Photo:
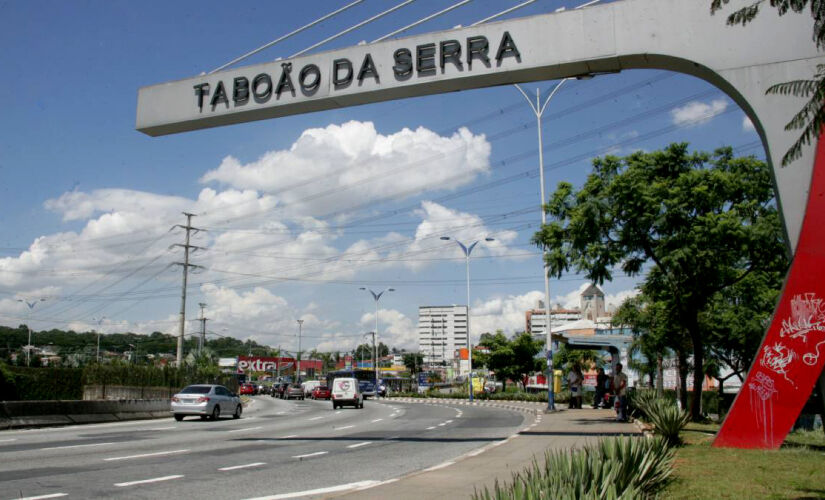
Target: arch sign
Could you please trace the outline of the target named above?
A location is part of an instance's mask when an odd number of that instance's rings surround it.
[[[764,95],[770,84],[812,78],[818,63],[825,63],[811,39],[813,21],[809,14],[778,17],[774,9],[765,8],[748,27],[728,27],[724,15],[710,16],[710,0],[625,0],[583,9],[509,20],[370,44],[233,69],[139,89],[136,128],[143,133],[154,136],[402,98],[498,85],[581,76],[639,68],[669,70],[700,77],[726,92],[750,117],[766,148],[773,173],[789,251],[794,256],[780,302],[750,372],[715,442],[717,446],[777,448],[795,421],[825,365],[825,230],[825,149],[806,148],[803,157],[784,169],[779,166],[781,157],[797,137],[783,128],[803,103],[801,99]]]

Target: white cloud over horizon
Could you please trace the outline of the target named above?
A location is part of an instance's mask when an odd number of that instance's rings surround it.
[[[673,124],[678,125],[698,125],[706,123],[725,111],[729,104],[727,100],[723,99],[715,99],[708,103],[697,101],[692,101],[681,107],[675,108],[670,112]]]

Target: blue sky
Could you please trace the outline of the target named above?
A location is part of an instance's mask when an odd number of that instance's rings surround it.
[[[103,331],[176,332],[180,282],[180,250],[167,249],[183,235],[169,228],[184,221],[181,211],[195,212],[194,225],[205,229],[195,241],[208,249],[192,257],[206,269],[190,278],[187,318],[195,318],[198,302],[205,302],[210,331],[294,349],[297,318],[304,319],[304,345],[326,350],[351,349],[373,325],[374,301],[357,287],[397,288],[381,300],[380,329],[383,340],[398,347],[414,347],[418,306],[465,303],[464,262],[458,247],[437,237],[446,234],[465,239],[493,236],[497,241],[474,251],[471,263],[474,335],[498,328],[511,332],[524,328],[524,311],[543,295],[540,254],[528,241],[540,222],[536,121],[520,94],[511,86],[396,101],[153,138],[134,130],[137,88],[209,71],[348,2],[311,0],[242,6],[220,2],[100,1],[0,2],[0,91],[4,97],[0,134],[0,324],[15,325],[28,321],[28,308],[16,299],[47,298],[33,310],[31,322],[36,329],[63,328],[88,329],[98,320]],[[723,92],[696,78],[659,71],[641,70],[566,83],[549,105],[543,121],[548,192],[561,180],[581,185],[595,156],[659,148],[683,140],[703,151],[730,144],[742,154],[764,155],[762,145],[736,105]],[[367,0],[342,14],[249,59],[246,64],[286,57],[397,3]],[[371,40],[455,3],[451,0],[419,0],[316,51],[323,51]],[[468,25],[519,2],[476,0],[406,33],[414,34]],[[553,302],[572,306],[585,282],[574,274],[550,282]],[[578,4],[559,0],[539,0],[508,17],[542,14]],[[614,303],[631,293],[637,279],[620,277],[602,288]],[[525,84],[527,90],[552,88],[554,81]]]

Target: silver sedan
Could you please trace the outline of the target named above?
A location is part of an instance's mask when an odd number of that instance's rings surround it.
[[[222,385],[204,384],[187,386],[171,398],[171,411],[177,421],[181,421],[186,415],[198,416],[202,419],[210,418],[215,421],[222,416],[231,416],[236,419],[240,418],[242,413],[242,405],[239,396]]]

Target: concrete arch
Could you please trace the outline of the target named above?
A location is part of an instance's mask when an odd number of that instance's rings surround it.
[[[804,102],[800,99],[764,95],[771,84],[812,77],[818,64],[825,63],[811,39],[813,21],[808,14],[778,17],[774,9],[767,8],[746,28],[726,26],[724,15],[710,16],[708,0],[624,0],[587,8],[420,35],[239,68],[139,89],[136,129],[153,136],[382,101],[498,85],[556,79],[641,68],[670,70],[702,78],[726,92],[749,116],[764,143],[772,169],[788,247],[794,260],[779,304],[758,356],[716,443],[737,446],[778,447],[799,412],[825,362],[825,238],[817,235],[825,221],[825,149],[819,154],[822,166],[815,171],[815,148],[804,148],[803,157],[786,168],[780,167],[782,155],[796,139],[797,131],[785,132],[784,126]],[[746,0],[732,0],[729,11],[747,4]]]

